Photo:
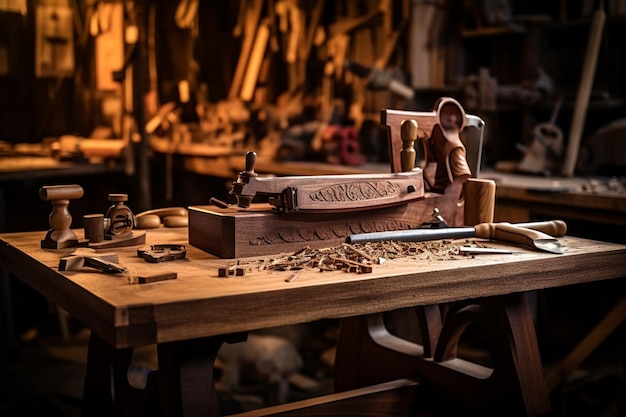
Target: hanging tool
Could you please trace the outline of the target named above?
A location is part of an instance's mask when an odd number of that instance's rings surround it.
[[[416,229],[382,232],[367,233],[351,235],[345,240],[349,243],[393,240],[400,241],[426,241],[444,239],[452,239],[472,237],[501,240],[507,242],[519,244],[532,248],[553,253],[562,253],[566,250],[554,236],[564,236],[567,228],[565,222],[558,220],[553,221],[522,223],[513,224],[505,222],[495,223],[484,223],[471,227],[456,227],[437,229]]]
[[[366,87],[374,91],[381,90],[388,90],[408,100],[413,99],[415,92],[413,88],[394,78],[394,74],[390,71],[373,67],[369,67],[353,61],[345,61],[344,68],[353,73],[359,77],[367,79]]]
[[[533,131],[533,140],[529,146],[524,149],[524,156],[517,166],[517,170],[524,172],[535,174],[551,174],[552,169],[556,167],[557,162],[561,156],[563,144],[563,135],[562,131],[556,124],[556,120],[563,101],[561,96],[556,103],[551,117],[549,122],[538,124]]]

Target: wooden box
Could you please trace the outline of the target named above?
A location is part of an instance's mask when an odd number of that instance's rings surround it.
[[[380,231],[400,230],[418,227],[424,222],[432,221],[433,208],[442,201],[438,198],[427,198],[398,206],[361,211],[334,213],[280,213],[268,204],[253,204],[246,211],[234,206],[222,208],[211,205],[189,207],[189,244],[221,258],[249,257],[297,251],[306,247],[314,248],[331,247],[345,242],[347,235]]]

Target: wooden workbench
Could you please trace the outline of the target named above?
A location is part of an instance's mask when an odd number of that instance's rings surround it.
[[[606,183],[609,179],[576,177],[569,178],[559,177],[553,178],[488,171],[481,174],[483,178],[493,179],[496,183],[496,211],[495,216],[498,221],[524,222],[537,218],[559,218],[578,221],[594,225],[626,227],[626,193],[622,187],[616,190],[594,190],[592,185]]]
[[[105,415],[114,411],[145,410],[147,394],[132,394],[124,375],[135,347],[156,343],[159,359],[159,375],[155,387],[159,390],[158,404],[165,415],[219,415],[213,384],[213,361],[222,342],[244,340],[247,331],[330,318],[348,318],[375,314],[405,307],[428,306],[460,300],[512,298],[511,310],[506,310],[511,322],[520,321],[524,342],[515,346],[517,358],[527,357],[518,372],[529,377],[521,385],[532,382],[534,389],[524,414],[537,415],[546,408],[547,396],[541,385],[541,369],[531,316],[522,309],[517,315],[518,295],[528,291],[616,278],[626,276],[626,246],[568,237],[559,239],[569,249],[561,255],[514,248],[513,254],[416,263],[390,260],[367,274],[303,271],[295,282],[284,281],[289,272],[249,271],[242,277],[218,278],[218,268],[232,263],[187,245],[187,258],[173,262],[147,263],[136,255],[137,247],[115,249],[128,272],[119,275],[82,271],[58,272],[59,259],[69,254],[70,250],[44,250],[39,247],[45,232],[0,234],[0,265],[92,329],[84,396],[84,415]],[[161,229],[147,231],[146,245],[161,243],[187,244],[187,229]],[[178,279],[148,284],[131,284],[133,277],[166,271],[178,272]],[[348,373],[357,362],[352,363],[347,359],[338,367]],[[117,394],[115,400],[111,396],[111,377]],[[342,375],[344,382],[351,379],[351,375]]]

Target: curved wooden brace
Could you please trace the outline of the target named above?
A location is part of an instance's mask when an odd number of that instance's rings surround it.
[[[422,378],[446,398],[455,399],[459,405],[486,415],[536,416],[549,412],[550,406],[531,315],[523,293],[509,295],[482,300],[458,310],[453,308],[446,317],[437,342],[434,359],[425,355],[426,349],[422,346],[390,334],[380,314],[342,320],[335,364],[336,378],[335,391],[349,390],[401,378]],[[493,369],[489,368],[455,357],[458,342],[464,330],[472,323],[476,323],[487,332],[493,347]],[[435,317],[435,326],[419,326],[432,336],[432,329],[439,328]],[[425,319],[427,310],[417,313]],[[426,337],[426,344],[431,344],[431,337]]]

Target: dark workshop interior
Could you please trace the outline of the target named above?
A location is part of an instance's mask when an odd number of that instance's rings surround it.
[[[626,245],[626,0],[467,0],[230,0],[0,0],[0,234],[44,231],[55,227],[56,200],[68,198],[72,229],[87,229],[85,215],[105,213],[105,222],[128,209],[135,227],[155,209],[184,209],[201,205],[244,206],[233,181],[243,188],[260,173],[269,177],[388,173],[395,159],[381,111],[389,109],[438,115],[458,102],[469,127],[455,125],[457,137],[467,147],[468,175],[495,182],[492,221],[516,223],[563,219],[569,236]],[[541,361],[548,385],[550,411],[541,415],[560,417],[617,417],[626,415],[626,294],[619,278],[528,291]],[[5,269],[0,255],[1,284],[0,331],[0,415],[80,416],[91,331],[78,316],[72,315]],[[326,318],[306,324],[287,325],[249,331],[246,342],[224,344],[217,356],[215,381],[221,415],[229,415],[332,394],[340,319]],[[136,348],[127,372],[130,385],[145,388],[157,366],[155,345]],[[483,335],[471,326],[464,332],[458,355],[488,366],[492,360]],[[431,152],[413,138],[408,146],[426,172]],[[478,151],[470,152],[471,139],[458,133],[464,128],[479,131]],[[440,164],[433,184],[426,180],[426,191],[437,192]],[[83,189],[68,188],[57,198],[54,186],[75,185]],[[255,203],[288,204],[259,196]],[[461,226],[442,208],[443,221]],[[448,166],[446,185],[456,183]],[[157,227],[167,227],[166,218],[157,218]],[[409,327],[402,315],[398,331]],[[251,167],[248,151],[257,153]],[[220,239],[196,246],[221,244]],[[419,416],[441,415],[429,410]]]

